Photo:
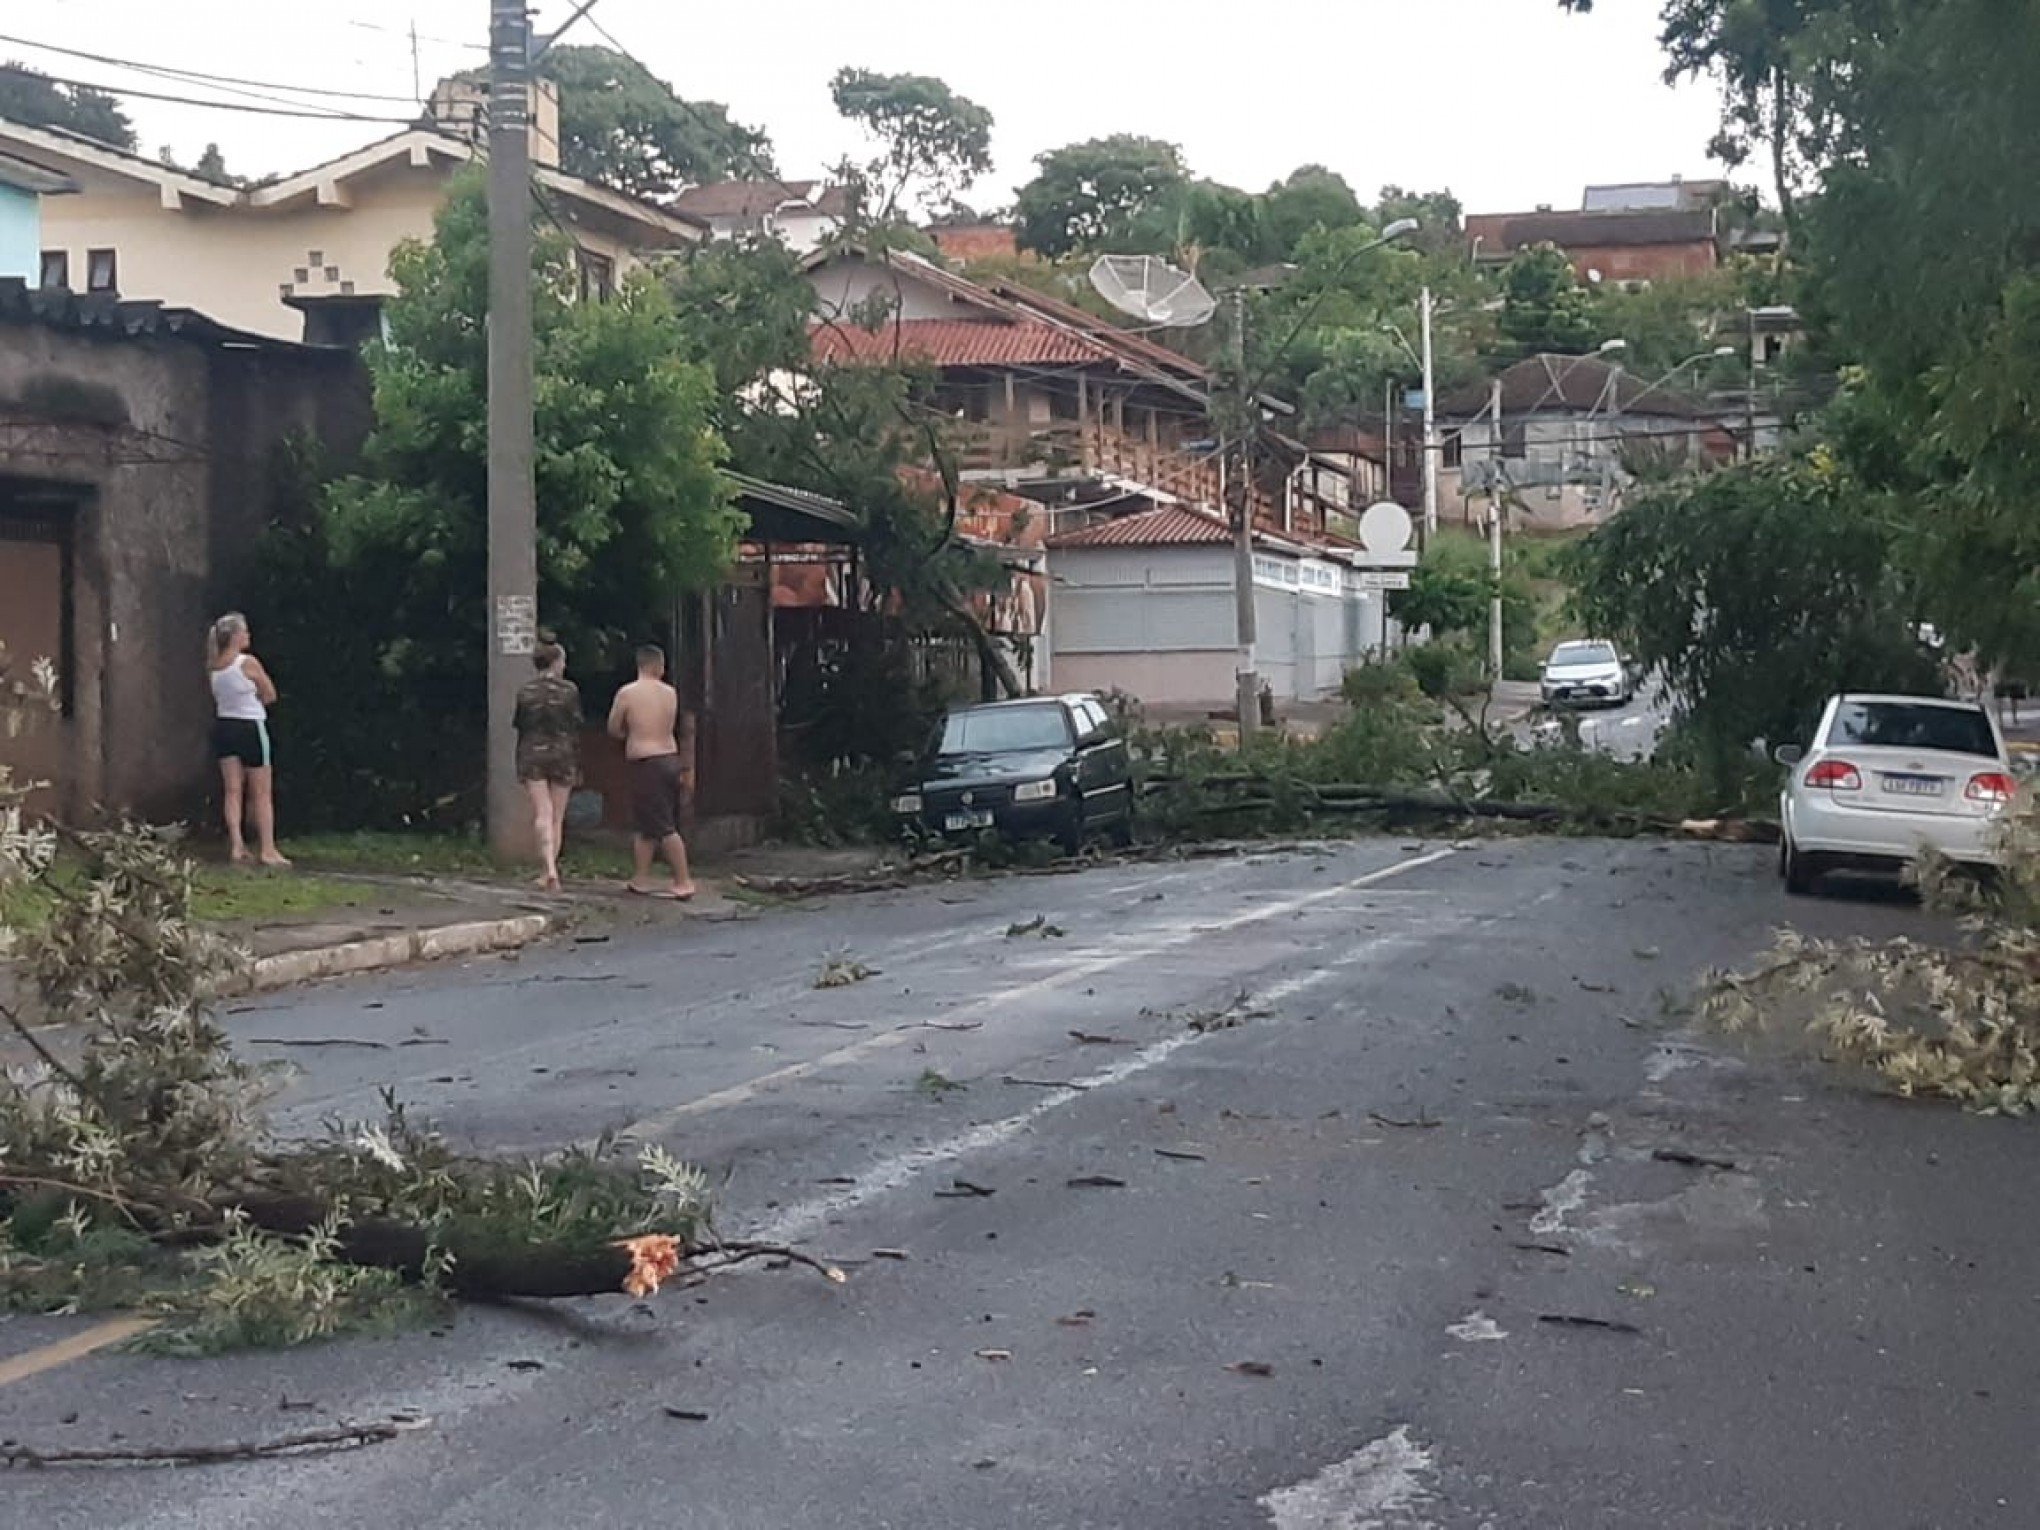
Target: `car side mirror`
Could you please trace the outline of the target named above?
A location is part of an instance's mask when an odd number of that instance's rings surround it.
[[[902,767],[910,767],[919,763],[920,755],[914,750],[901,750],[895,756],[895,764]]]
[[[1774,747],[1773,758],[1778,764],[1793,768],[1805,759],[1805,748],[1795,744],[1784,744]]]

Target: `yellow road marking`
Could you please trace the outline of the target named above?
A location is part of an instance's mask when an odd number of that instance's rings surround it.
[[[0,1362],[0,1386],[16,1383],[72,1362],[141,1334],[156,1326],[157,1320],[152,1318],[120,1318],[106,1321],[75,1335]]]

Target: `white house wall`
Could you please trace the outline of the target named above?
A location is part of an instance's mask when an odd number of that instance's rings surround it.
[[[840,318],[861,310],[875,294],[884,293],[890,316],[905,320],[938,319],[962,319],[982,316],[980,312],[953,299],[950,295],[907,274],[849,257],[828,262],[809,274],[817,296],[818,311],[826,317]]]
[[[1232,701],[1236,634],[1231,549],[1221,547],[1149,549],[1074,549],[1051,552],[1051,685],[1058,689],[1119,689],[1152,704],[1228,704]],[[1354,574],[1336,564],[1263,553],[1256,558],[1257,669],[1278,700],[1316,699],[1336,694],[1345,672],[1384,641],[1381,597],[1357,590]]]

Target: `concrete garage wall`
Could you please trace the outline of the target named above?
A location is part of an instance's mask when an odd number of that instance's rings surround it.
[[[1058,655],[1054,662],[1051,689],[1058,692],[1119,690],[1135,696],[1151,705],[1193,705],[1215,707],[1230,706],[1235,669],[1234,649],[1148,654]]]
[[[1050,610],[1051,688],[1059,690],[1120,689],[1151,704],[1229,707],[1234,703],[1235,619],[1231,550],[1224,546],[1150,548],[1115,547],[1052,549]],[[1329,562],[1262,553],[1256,556],[1257,669],[1278,701],[1315,700],[1337,693],[1346,670],[1384,642],[1382,599],[1354,588],[1352,572]]]
[[[162,816],[187,815],[204,801],[213,780],[205,746],[211,711],[203,670],[203,633],[217,611],[246,602],[255,546],[270,507],[280,451],[294,433],[315,436],[342,459],[357,447],[368,419],[365,381],[352,355],[296,349],[229,349],[213,338],[77,326],[62,304],[48,319],[0,324],[0,515],[33,483],[40,499],[66,495],[73,570],[71,596],[72,713],[62,725],[62,773],[55,786],[59,812],[76,819],[101,808]]]
[[[1049,624],[1052,690],[1123,690],[1151,704],[1222,704],[1233,696],[1234,632],[1230,552],[1222,547],[1074,549],[1050,554]]]

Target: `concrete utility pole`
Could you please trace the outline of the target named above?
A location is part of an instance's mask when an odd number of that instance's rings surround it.
[[[491,848],[500,859],[520,858],[530,852],[534,827],[526,798],[515,776],[513,719],[516,693],[528,676],[536,635],[536,509],[535,505],[532,256],[529,148],[531,29],[523,0],[490,0],[490,57],[487,191],[489,231],[487,482],[489,636],[486,815]]]
[[[1255,405],[1245,368],[1246,291],[1240,287],[1232,293],[1231,357],[1238,393],[1232,440],[1227,441],[1225,489],[1234,532],[1234,577],[1236,604],[1236,712],[1239,735],[1243,741],[1257,731],[1260,723],[1259,682],[1256,666],[1257,621],[1254,576],[1251,465]]]
[[[1489,561],[1491,584],[1489,632],[1489,662],[1492,680],[1498,681],[1503,677],[1504,660],[1502,579],[1503,519],[1505,514],[1503,436],[1503,382],[1498,376],[1491,386],[1492,478],[1490,487],[1491,509]]]
[[[1428,285],[1421,290],[1421,353],[1423,404],[1423,514],[1424,546],[1428,547],[1437,534],[1439,513],[1438,486],[1440,444],[1437,437],[1434,392],[1435,388],[1433,338],[1434,305],[1432,292]]]
[[[1743,443],[1743,459],[1747,464],[1756,458],[1756,398],[1758,383],[1758,357],[1757,312],[1754,307],[1746,307],[1748,326],[1748,360],[1745,399],[1745,431]]]

